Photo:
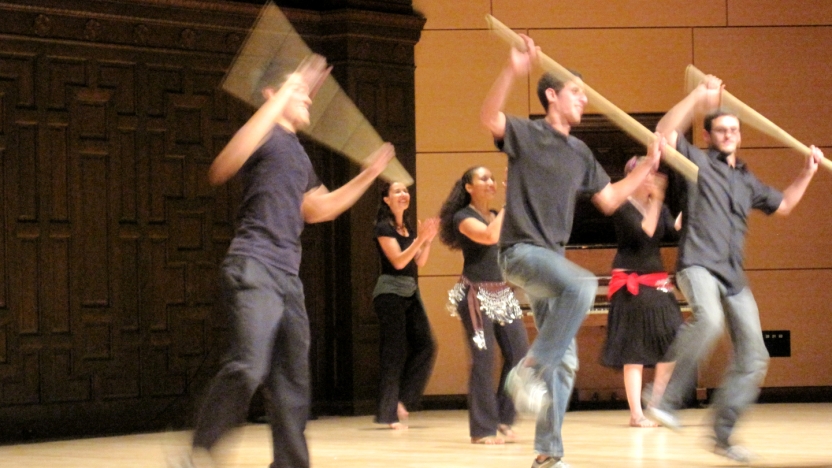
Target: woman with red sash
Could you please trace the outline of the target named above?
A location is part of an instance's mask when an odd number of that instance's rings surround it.
[[[663,202],[666,183],[665,176],[654,171],[613,215],[618,245],[608,292],[610,303],[606,341],[602,354],[602,363],[606,366],[623,369],[625,389],[630,410],[630,427],[656,427],[655,423],[644,417],[641,400],[643,367],[655,367],[653,390],[651,400],[661,395],[673,370],[673,362],[667,354],[676,333],[683,321],[679,307],[660,255],[660,242],[666,238],[678,239],[679,220],[675,221]],[[634,156],[625,167],[625,173],[629,172],[638,161]]]

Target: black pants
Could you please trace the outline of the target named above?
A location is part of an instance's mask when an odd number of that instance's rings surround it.
[[[193,442],[194,447],[209,449],[229,430],[245,420],[253,393],[262,384],[267,393],[266,410],[271,427],[274,456],[271,468],[309,468],[309,457],[304,433],[310,405],[310,382],[308,360],[310,341],[309,325],[304,303],[303,287],[297,276],[264,265],[253,258],[229,255],[224,261],[221,270],[221,285],[224,304],[229,315],[231,332],[229,348],[218,373],[211,383],[197,419]]]
[[[527,333],[522,319],[516,319],[511,324],[500,325],[491,321],[488,317],[483,315],[483,327],[486,349],[479,349],[473,341],[474,332],[467,299],[459,301],[458,312],[466,332],[466,341],[472,357],[468,398],[470,437],[479,438],[496,435],[499,424],[510,425],[514,423],[516,412],[513,402],[504,390],[505,380],[509,372],[526,355],[529,346]],[[499,384],[495,392],[493,380],[493,372],[495,360],[495,341],[499,345],[503,360]]]
[[[380,371],[379,399],[375,422],[387,424],[398,422],[397,409],[398,402],[402,402],[407,409],[415,409],[421,397],[432,370],[436,348],[427,316],[417,291],[413,296],[404,297],[393,294],[380,294],[374,300],[374,308],[379,320],[380,336]]]

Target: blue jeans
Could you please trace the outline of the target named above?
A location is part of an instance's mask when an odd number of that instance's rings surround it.
[[[535,449],[539,454],[563,457],[563,446],[561,431],[564,416],[571,394],[578,365],[575,337],[594,300],[598,285],[595,275],[569,261],[561,254],[548,249],[528,244],[517,244],[501,251],[499,259],[506,280],[524,289],[531,303],[538,335],[527,354],[536,361],[543,379],[552,398],[552,403],[545,412],[538,414],[535,438]]]
[[[670,351],[676,362],[673,374],[658,408],[672,411],[682,407],[685,393],[696,384],[697,367],[702,358],[709,354],[717,340],[722,336],[726,324],[733,346],[733,358],[722,383],[715,395],[712,406],[714,410],[714,430],[717,443],[726,445],[739,417],[756,399],[767,369],[769,356],[763,340],[758,309],[754,298],[748,286],[735,295],[728,296],[725,286],[705,268],[695,266],[686,268],[677,273],[677,282],[692,308],[693,316],[681,329]]]

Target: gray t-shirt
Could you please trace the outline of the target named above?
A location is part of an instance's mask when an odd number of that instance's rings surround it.
[[[242,200],[238,211],[236,232],[228,251],[228,255],[241,255],[255,258],[267,265],[294,274],[298,273],[301,257],[301,247],[300,236],[305,224],[301,211],[304,194],[321,185],[309,159],[295,134],[276,124],[271,134],[261,146],[252,154],[239,171],[239,175],[242,179]]]
[[[726,155],[712,148],[707,153],[692,145],[680,135],[677,141],[677,150],[697,165],[699,170],[697,183],[687,181],[688,199],[687,208],[683,215],[683,228],[677,263],[677,271],[690,266],[699,266],[705,268],[718,278],[726,287],[729,295],[737,294],[748,284],[743,269],[744,243],[747,232],[747,218],[752,208],[770,215],[777,210],[783,198],[782,192],[764,184],[751,173],[742,161],[737,160],[735,169],[726,163]]]
[[[601,190],[611,181],[586,144],[574,137],[565,135],[557,131],[543,119],[531,120],[507,116],[505,135],[503,139],[496,141],[497,147],[509,156],[505,216],[499,243],[501,250],[519,243],[531,244],[562,253],[570,236],[577,197],[582,193],[594,194]]]

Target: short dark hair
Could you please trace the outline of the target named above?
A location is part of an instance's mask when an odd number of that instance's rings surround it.
[[[262,93],[265,88],[272,87],[277,90],[282,86],[292,72],[285,61],[283,61],[278,58],[275,58],[267,63],[265,67],[253,70],[252,75],[253,80],[251,93],[251,98],[252,102],[262,102],[263,98]]]
[[[713,120],[725,116],[731,116],[737,118],[739,123],[739,117],[734,113],[723,109],[719,109],[706,115],[704,119],[703,126],[706,132],[711,133],[712,126]]]
[[[538,97],[545,111],[548,111],[548,99],[546,96],[546,90],[550,88],[554,90],[557,94],[561,91],[565,85],[565,82],[557,78],[550,72],[545,72],[538,81],[537,90]],[[582,78],[581,73],[570,69],[570,73],[578,78]]]

